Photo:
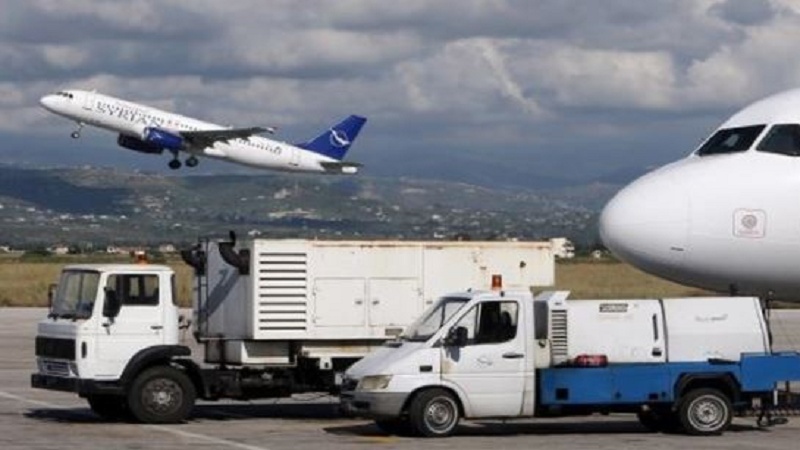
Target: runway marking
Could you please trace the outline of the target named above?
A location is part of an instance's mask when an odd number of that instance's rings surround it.
[[[44,401],[39,401],[8,393],[9,392],[0,391],[0,397],[1,397],[26,403],[57,409],[71,409],[76,406],[64,406]]]
[[[155,430],[186,438],[201,440],[212,443],[246,450],[270,450],[266,447],[254,446],[221,438],[214,437],[161,425],[137,425],[141,428]],[[25,403],[57,409],[71,409],[75,406],[64,406],[49,402],[30,399],[25,397],[2,391],[0,391],[0,397],[18,401]]]
[[[177,435],[183,437],[198,439],[217,444],[230,446],[246,450],[269,450],[268,448],[249,445],[229,440],[209,436],[197,433],[194,433],[170,427],[157,425],[142,425],[143,428],[152,429]]]

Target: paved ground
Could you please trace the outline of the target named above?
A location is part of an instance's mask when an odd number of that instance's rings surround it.
[[[515,421],[505,424],[495,422],[463,424],[456,437],[440,440],[424,440],[383,436],[368,421],[340,418],[336,412],[336,400],[332,398],[309,398],[278,402],[270,401],[247,403],[211,403],[198,405],[192,421],[182,425],[160,426],[106,423],[94,416],[82,400],[73,395],[29,388],[29,376],[34,366],[33,352],[35,322],[45,314],[43,309],[0,308],[0,449],[179,449],[271,449],[362,449],[367,447],[400,448],[458,448],[463,450],[492,448],[605,449],[647,448],[652,450],[682,447],[694,449],[796,449],[800,433],[800,417],[786,425],[767,430],[755,429],[752,420],[737,419],[731,431],[720,437],[704,438],[646,433],[633,416],[624,415],[567,419]],[[800,311],[775,314],[773,321],[777,348],[800,349]]]

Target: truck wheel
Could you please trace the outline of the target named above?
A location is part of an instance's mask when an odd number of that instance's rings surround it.
[[[143,371],[134,381],[128,394],[128,402],[131,413],[139,421],[146,423],[177,423],[185,420],[193,407],[196,393],[191,380],[180,370],[167,366],[156,366]]]
[[[732,406],[729,398],[717,389],[703,388],[689,391],[680,402],[678,417],[682,427],[689,435],[718,435],[727,429],[732,419]]]
[[[88,404],[93,412],[105,420],[113,421],[123,419],[130,417],[129,412],[125,398],[121,396],[111,395],[91,395],[87,397]]]
[[[459,407],[453,396],[448,392],[442,389],[429,389],[418,394],[411,403],[409,410],[410,423],[414,431],[425,437],[447,437],[453,433],[458,423],[460,416]]]
[[[409,435],[411,431],[409,421],[404,418],[395,418],[391,419],[374,420],[374,424],[383,432],[390,435],[405,436]]]

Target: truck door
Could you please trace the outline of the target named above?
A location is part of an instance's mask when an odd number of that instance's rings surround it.
[[[467,345],[460,347],[443,346],[441,374],[443,380],[457,385],[466,395],[473,417],[505,416],[516,416],[521,414],[525,376],[525,355],[524,327],[518,325],[521,314],[520,303],[512,300],[492,300],[479,303],[472,308],[459,320],[455,327],[466,327],[468,336]]]
[[[160,302],[159,276],[155,274],[113,274],[108,276],[105,289],[114,291],[121,303],[121,308],[117,317],[113,319],[103,318],[98,321],[95,344],[97,367],[95,379],[117,379],[130,358],[142,349],[152,346],[164,344],[163,309]]]

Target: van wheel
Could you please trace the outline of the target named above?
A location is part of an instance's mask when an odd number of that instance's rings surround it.
[[[123,396],[111,395],[89,395],[87,398],[88,404],[93,412],[105,420],[114,421],[130,417],[126,401]]]
[[[128,402],[131,413],[139,421],[146,423],[177,423],[185,420],[193,407],[196,395],[194,386],[186,374],[179,370],[168,366],[155,366],[144,371],[133,381],[128,396]]]
[[[458,423],[460,416],[459,407],[452,394],[442,389],[429,389],[418,394],[412,401],[409,410],[410,423],[414,431],[425,437],[447,437],[453,433]]]
[[[680,402],[678,417],[683,428],[689,435],[719,435],[728,428],[732,420],[732,406],[729,398],[717,389],[704,388],[689,391]]]

